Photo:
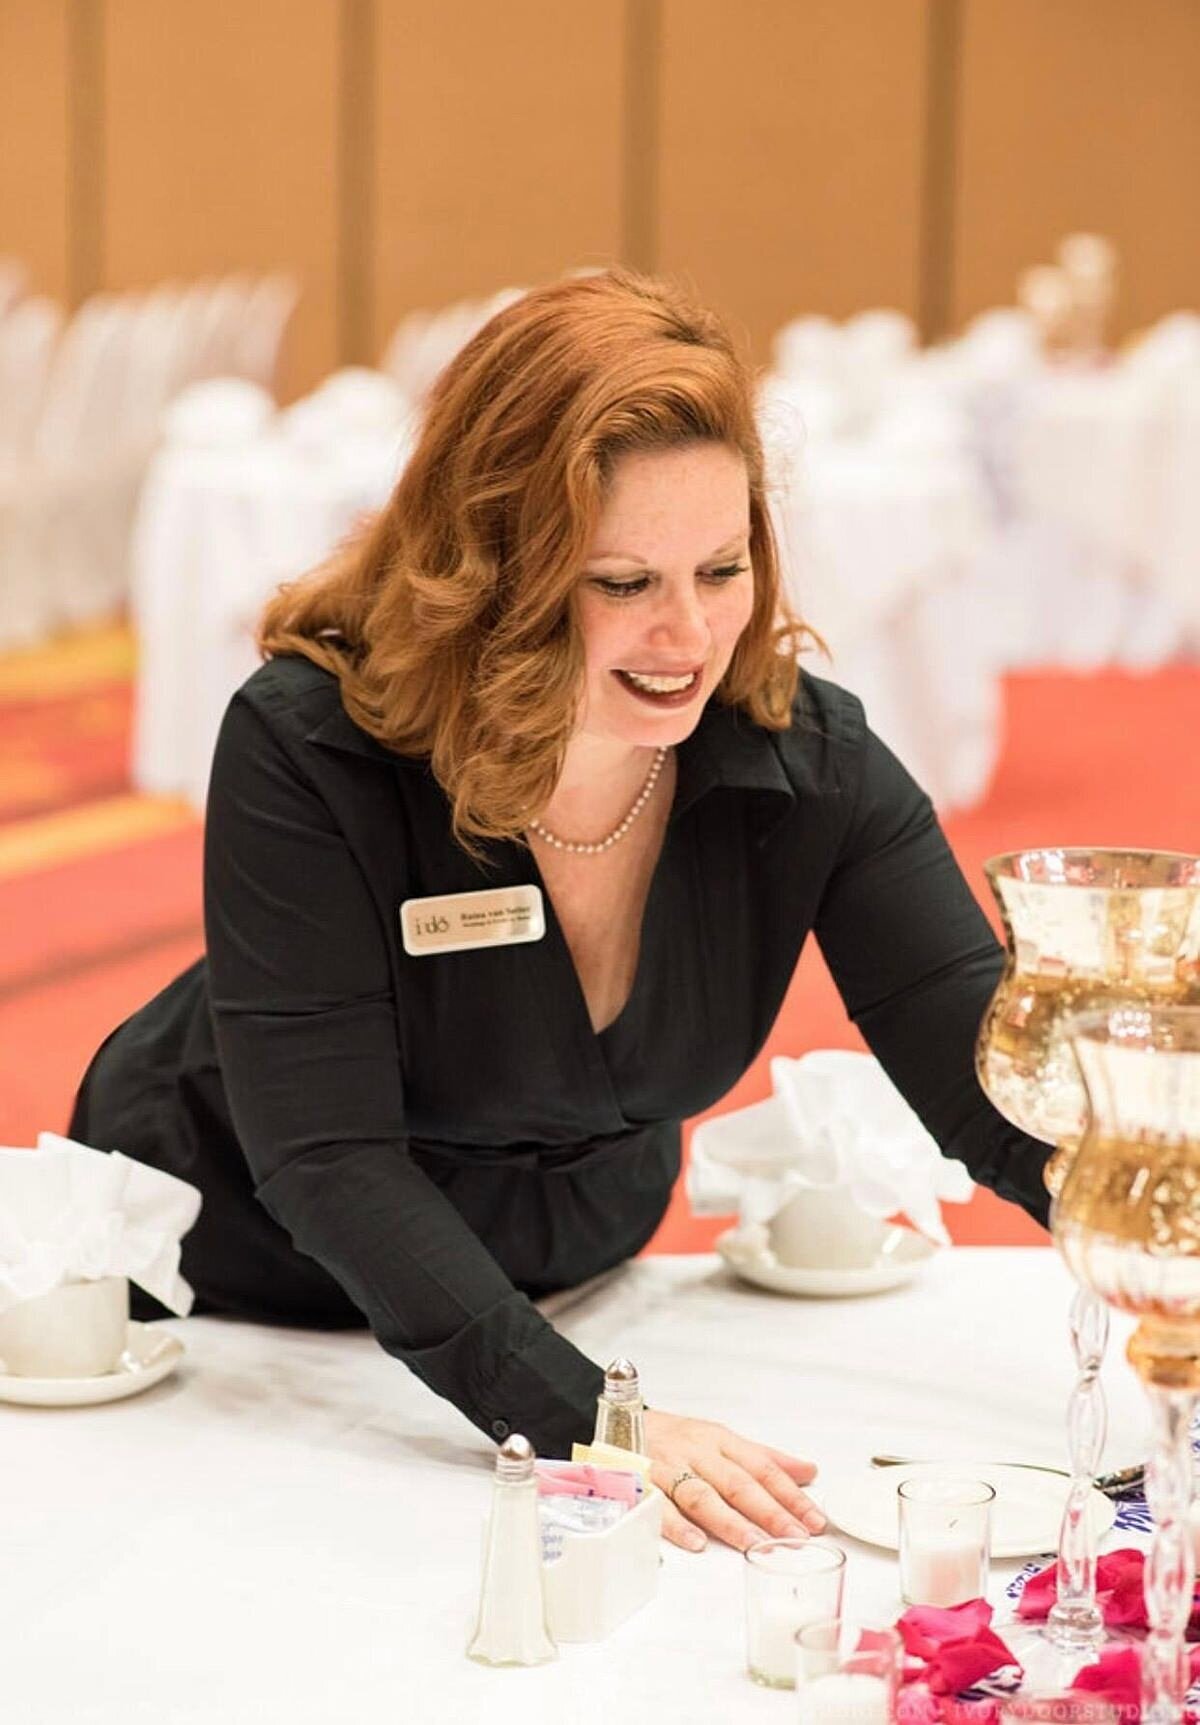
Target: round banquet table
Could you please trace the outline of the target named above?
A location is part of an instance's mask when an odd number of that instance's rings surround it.
[[[131,613],[138,637],[138,664],[131,775],[135,787],[146,793],[186,797],[197,809],[204,806],[213,749],[228,700],[261,661],[253,638],[261,611],[279,584],[315,566],[339,541],[386,500],[404,456],[400,434],[344,438],[338,448],[313,451],[270,436],[240,448],[166,448],[152,465],[141,501],[132,552]]]
[[[206,1318],[170,1323],[187,1347],[177,1374],[136,1398],[90,1409],[48,1410],[0,1405],[4,1463],[3,1689],[8,1717],[31,1725],[362,1725],[385,1720],[471,1725],[490,1714],[536,1725],[792,1722],[795,1697],[756,1689],[744,1675],[742,1558],[715,1544],[699,1557],[666,1546],[657,1597],[601,1644],[563,1646],[555,1664],[528,1670],[478,1668],[463,1656],[480,1582],[481,1526],[490,1495],[490,1445],[363,1334],[292,1332]],[[910,1286],[868,1299],[815,1301],[769,1295],[735,1282],[715,1256],[642,1259],[580,1297],[558,1296],[554,1321],[598,1360],[625,1351],[640,1367],[651,1403],[710,1417],[841,1470],[880,1450],[916,1457],[1062,1463],[1064,1406],[1071,1380],[1065,1318],[1072,1284],[1055,1252],[1037,1248],[953,1248],[933,1260]],[[1104,1375],[1111,1407],[1106,1467],[1140,1458],[1146,1425],[1140,1388],[1122,1356],[1129,1323],[1117,1318]],[[835,1534],[849,1551],[847,1610],[892,1619],[899,1610],[894,1556]],[[1020,1564],[993,1565],[996,1600]]]

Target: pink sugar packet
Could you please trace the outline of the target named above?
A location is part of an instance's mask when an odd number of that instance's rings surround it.
[[[593,1464],[551,1460],[539,1460],[534,1464],[539,1496],[561,1495],[606,1498],[630,1505],[637,1503],[640,1482],[634,1473],[622,1470],[601,1468]]]

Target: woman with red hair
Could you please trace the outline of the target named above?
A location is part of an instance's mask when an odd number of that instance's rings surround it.
[[[932,1134],[980,1179],[1044,1219],[1043,1146],[1011,1130],[987,1103],[973,1075],[973,1035],[1001,968],[998,946],[957,869],[925,797],[867,728],[855,698],[797,668],[807,631],[786,612],[768,518],[752,377],[718,320],[663,284],[616,271],[538,289],[496,315],[452,362],[433,390],[419,443],[386,508],[364,536],[272,601],[261,628],[265,663],[230,704],[212,768],[205,861],[207,955],[107,1040],[83,1081],[71,1133],[178,1173],[201,1187],[205,1206],[182,1251],[199,1309],[317,1327],[369,1323],[380,1343],[497,1440],[518,1428],[549,1455],[589,1437],[602,1373],[536,1311],[532,1298],[581,1282],[638,1252],[656,1230],[678,1171],[680,1123],[725,1095],[762,1047],[808,933],[815,930],[852,1017]],[[670,1496],[667,1536],[695,1549],[709,1532],[736,1545],[823,1524],[804,1491],[813,1467],[715,1423],[655,1409],[646,1418],[654,1478]]]

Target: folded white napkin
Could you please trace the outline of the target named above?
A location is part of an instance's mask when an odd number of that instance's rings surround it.
[[[194,1301],[191,1288],[179,1273],[180,1241],[198,1217],[202,1196],[191,1184],[113,1152],[101,1152],[51,1133],[41,1133],[37,1149],[0,1149],[0,1311],[49,1291],[66,1281],[126,1276],[176,1314],[186,1315]]]
[[[717,1118],[697,1128],[692,1138],[687,1191],[696,1214],[727,1214],[737,1208],[744,1224],[766,1224],[800,1187],[842,1187],[861,1210],[878,1217],[904,1214],[922,1234],[942,1245],[950,1242],[940,1214],[940,1201],[966,1202],[975,1188],[962,1162],[945,1157],[872,1055],[821,1049],[797,1059],[777,1058],[770,1062],[774,1099]]]

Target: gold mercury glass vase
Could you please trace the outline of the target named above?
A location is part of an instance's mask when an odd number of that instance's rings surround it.
[[[1087,1099],[1065,1027],[1071,1014],[1129,1004],[1200,1004],[1200,857],[1143,850],[1053,848],[1001,855],[984,866],[1003,921],[1007,948],[1004,972],[981,1025],[976,1054],[979,1081],[996,1108],[1017,1127],[1056,1148],[1045,1169],[1051,1194],[1060,1191],[1086,1123]],[[1099,1374],[1107,1341],[1108,1308],[1083,1284],[1072,1303],[1070,1325],[1077,1375],[1067,1414],[1071,1480],[1059,1542],[1057,1600],[1045,1627],[1045,1638],[1065,1656],[1072,1650],[1090,1659],[1105,1636],[1095,1594],[1096,1541],[1088,1509],[1093,1477],[1100,1463],[1107,1415]],[[1055,1668],[1062,1681],[1070,1680],[1061,1661]]]
[[[1182,1719],[1188,1677],[1184,1636],[1192,1604],[1193,1560],[1188,1519],[1192,1487],[1190,1423],[1200,1395],[1200,1007],[1162,1008],[1133,1005],[1081,1016],[1068,1027],[1090,1106],[1086,1127],[1054,1207],[1054,1238],[1077,1279],[1110,1305],[1140,1318],[1127,1352],[1150,1397],[1155,1439],[1147,1470],[1147,1496],[1157,1527],[1144,1578],[1149,1632],[1142,1663],[1142,1718],[1145,1725],[1172,1725]]]

